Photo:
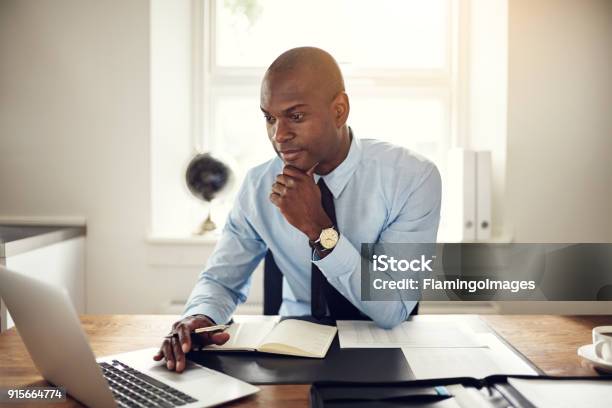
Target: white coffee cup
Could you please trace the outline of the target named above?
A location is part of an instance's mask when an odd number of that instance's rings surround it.
[[[592,336],[594,348],[594,351],[597,357],[607,362],[612,363],[612,326],[601,326],[593,328],[592,332]]]

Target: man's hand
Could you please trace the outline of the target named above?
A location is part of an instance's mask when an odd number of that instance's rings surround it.
[[[178,337],[174,336],[164,339],[160,349],[153,359],[158,362],[165,357],[167,370],[175,371],[180,373],[185,369],[186,365],[185,353],[191,350],[192,346],[192,341],[201,346],[212,344],[221,345],[228,341],[230,336],[228,333],[222,332],[191,334],[192,331],[198,328],[213,326],[214,324],[209,318],[204,315],[196,315],[187,317],[174,323],[172,327],[172,331],[178,333]]]
[[[321,230],[333,226],[332,222],[323,209],[321,202],[321,193],[319,188],[314,181],[313,173],[317,163],[309,170],[305,172],[295,167],[288,165],[284,166],[283,173],[277,176],[270,195],[270,201],[277,206],[287,221],[296,228],[304,233],[312,241],[318,239]]]

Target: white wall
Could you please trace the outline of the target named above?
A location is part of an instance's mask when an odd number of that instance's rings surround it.
[[[608,0],[509,0],[509,94],[506,209],[515,240],[521,242],[612,242],[612,2]]]
[[[517,242],[612,242],[612,57],[612,2],[608,0],[509,0],[509,94],[506,203],[507,221]],[[524,313],[611,313],[612,302],[507,302],[502,305],[503,312]]]
[[[87,218],[86,279],[88,308],[90,312],[148,311],[148,304],[141,288],[150,276],[146,268],[144,233],[148,225],[149,203],[149,50],[149,1],[103,1],[61,0],[57,1],[3,0],[0,4],[0,167],[0,215],[11,216],[83,215]]]

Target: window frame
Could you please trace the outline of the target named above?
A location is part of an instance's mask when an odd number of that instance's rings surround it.
[[[341,66],[346,80],[355,89],[361,90],[374,86],[383,88],[390,87],[403,87],[426,88],[449,95],[446,101],[449,129],[448,148],[466,146],[469,106],[468,84],[469,38],[469,0],[446,0],[448,4],[447,22],[448,26],[447,34],[446,65],[443,69],[369,69]],[[266,68],[246,67],[242,68],[217,66],[215,58],[217,45],[216,30],[216,0],[192,0],[193,19],[192,23],[194,52],[192,70],[194,88],[192,98],[192,146],[198,151],[210,151],[211,141],[206,135],[212,135],[217,127],[212,98],[219,88],[226,88],[226,92],[231,92],[231,88],[243,86],[251,87],[258,86]]]

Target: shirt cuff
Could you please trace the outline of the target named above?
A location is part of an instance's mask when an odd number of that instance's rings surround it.
[[[186,317],[200,314],[205,315],[211,319],[214,324],[224,324],[229,321],[229,317],[226,318],[221,312],[212,306],[208,304],[202,304],[190,307],[183,312],[182,318]]]
[[[312,262],[321,270],[325,277],[329,279],[336,278],[342,275],[353,272],[359,265],[360,261],[360,254],[343,234],[340,234],[340,238],[331,253],[320,260],[316,251],[313,251],[313,255]]]

